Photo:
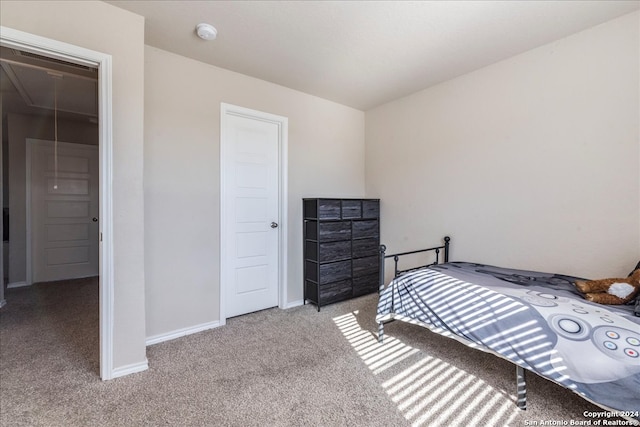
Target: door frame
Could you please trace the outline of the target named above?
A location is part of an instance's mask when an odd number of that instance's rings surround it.
[[[236,116],[275,124],[279,127],[278,156],[279,165],[278,186],[279,209],[278,216],[278,296],[279,308],[287,308],[287,270],[288,264],[287,260],[288,216],[288,118],[269,113],[229,104],[222,102],[220,106],[220,246],[219,251],[220,274],[219,278],[220,296],[220,325],[226,325],[226,316],[225,312],[226,294],[225,278],[229,267],[225,265],[224,249],[227,245],[226,231],[229,220],[226,215],[227,195],[225,173],[229,164],[228,133],[228,123],[226,119],[229,116]]]
[[[91,67],[97,67],[98,73],[99,149],[99,219],[99,266],[100,368],[100,376],[103,381],[114,378],[113,357],[114,303],[113,227],[112,178],[113,174],[112,85],[112,56],[108,54],[2,26],[0,26],[0,46],[16,49]]]
[[[26,222],[26,285],[33,285],[33,230],[32,223],[33,219],[32,212],[32,161],[33,151],[36,146],[43,146],[50,145],[53,141],[34,138],[27,138],[26,144],[26,165],[25,169],[26,173],[26,183],[25,187],[26,193]],[[86,147],[95,147],[99,152],[99,146],[84,144],[64,142],[58,141],[59,147],[62,148],[87,149],[94,149]]]

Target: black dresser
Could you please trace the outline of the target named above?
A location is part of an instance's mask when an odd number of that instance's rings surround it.
[[[303,200],[304,240],[304,302],[310,301],[316,304],[319,312],[321,306],[378,291],[379,272],[380,212],[379,199],[344,199],[306,198]]]

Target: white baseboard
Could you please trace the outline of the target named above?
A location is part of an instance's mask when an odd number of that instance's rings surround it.
[[[144,371],[148,369],[148,361],[146,358],[143,362],[127,365],[113,369],[111,378],[113,379],[124,376]]]
[[[179,338],[196,333],[222,326],[224,326],[225,322],[216,321],[206,323],[185,328],[178,329],[173,331],[148,337],[146,340],[146,346],[153,345]],[[299,300],[288,303],[283,309],[287,309],[303,305],[303,300]]]
[[[288,309],[303,305],[304,301],[302,300],[298,300],[296,301],[292,301],[285,305],[284,309]]]
[[[21,287],[30,286],[27,282],[23,281],[19,282],[7,283],[7,289],[13,288],[17,288]]]
[[[148,346],[171,340],[218,327],[223,325],[218,320],[213,322],[206,323],[176,330],[166,333],[156,335],[146,338],[146,345]]]

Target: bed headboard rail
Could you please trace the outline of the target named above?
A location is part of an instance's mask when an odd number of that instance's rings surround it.
[[[449,262],[449,253],[450,237],[446,236],[443,238],[444,244],[440,246],[393,254],[386,255],[386,246],[381,244],[379,248],[380,266],[379,270],[380,276],[380,291],[384,290],[385,280],[385,260],[388,258],[394,258],[394,278],[403,273],[421,268],[427,267],[431,265],[435,265],[440,263],[439,255],[441,250],[444,250],[444,258],[443,262]],[[432,250],[435,254],[435,262],[428,264],[403,270],[399,270],[398,266],[398,262],[401,256],[403,256],[425,252],[431,252]]]

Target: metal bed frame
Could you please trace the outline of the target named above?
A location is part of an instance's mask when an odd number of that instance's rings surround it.
[[[451,238],[448,236],[443,237],[444,245],[429,248],[387,255],[385,245],[380,245],[379,250],[379,294],[385,289],[385,260],[392,257],[394,261],[394,279],[400,275],[407,272],[439,264],[440,262],[440,251],[444,250],[443,263],[449,262],[449,254]],[[400,257],[424,252],[434,252],[435,256],[435,262],[407,269],[401,270],[398,267]],[[526,370],[516,364],[516,403],[518,408],[526,411]],[[381,345],[384,341],[384,324],[389,323],[394,321],[394,319],[378,323],[378,340]]]

